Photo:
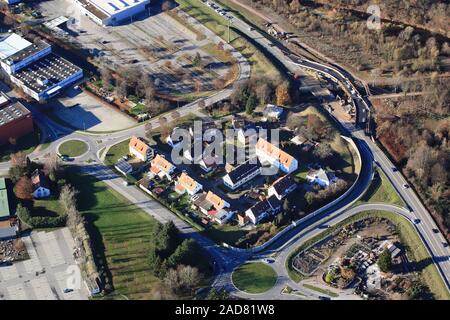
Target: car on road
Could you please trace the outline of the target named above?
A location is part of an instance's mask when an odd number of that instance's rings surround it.
[[[274,44],[270,42],[267,44],[271,47],[275,46],[274,45]]]
[[[414,219],[414,223],[417,224],[418,224],[422,221],[419,219]]]
[[[253,27],[249,27],[248,30],[249,31],[254,31],[254,28]]]
[[[442,242],[443,246],[443,247],[447,247],[450,245],[446,242]]]
[[[432,231],[437,234],[438,232],[439,234],[439,230],[437,228],[433,228]]]
[[[405,189],[409,189],[411,187],[407,184],[403,184],[403,188]]]
[[[331,300],[331,298],[324,296],[319,296],[319,299],[322,300]]]
[[[64,294],[69,293],[75,291],[71,288],[66,288],[63,290],[63,293],[66,293]]]
[[[396,167],[392,167],[392,171],[395,172],[399,171],[398,170]]]
[[[262,261],[268,264],[274,263],[275,261],[275,259],[269,258],[264,258]]]

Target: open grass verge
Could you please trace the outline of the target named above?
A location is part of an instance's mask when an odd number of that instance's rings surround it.
[[[333,297],[338,297],[339,295],[332,291],[327,289],[325,289],[308,284],[303,284],[304,287],[308,289],[316,291],[322,294],[324,294]]]
[[[272,288],[275,284],[277,279],[277,275],[275,271],[269,266],[263,263],[249,263],[241,266],[235,269],[232,274],[232,280],[235,286],[240,290],[244,292],[249,293],[256,294],[265,292]]]
[[[400,206],[404,207],[404,203],[384,173],[377,169],[378,176],[377,174],[366,192],[363,196],[355,205],[356,206],[362,203],[386,203]]]
[[[130,139],[127,139],[112,146],[107,152],[105,156],[105,164],[109,166],[114,166],[120,158],[128,154],[129,152],[129,143]]]
[[[64,142],[60,145],[58,150],[60,154],[65,155],[71,157],[76,157],[82,155],[88,151],[88,145],[84,142],[80,140],[67,140],[69,141]]]
[[[414,262],[415,268],[421,275],[422,279],[430,289],[431,292],[436,299],[449,300],[450,296],[445,284],[442,280],[436,267],[432,262],[427,250],[412,224],[408,222],[405,218],[391,212],[381,211],[367,211],[355,215],[342,221],[334,226],[329,228],[318,235],[306,241],[294,251],[289,256],[286,260],[286,268],[291,279],[297,282],[301,281],[305,277],[293,269],[292,263],[295,256],[326,237],[338,229],[355,222],[369,218],[383,218],[389,220],[396,225],[402,244],[405,246],[409,260]]]

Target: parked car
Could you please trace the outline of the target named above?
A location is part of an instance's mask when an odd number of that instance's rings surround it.
[[[64,290],[63,288],[63,293],[66,293],[64,294],[69,293],[75,291],[71,288],[65,288]]]
[[[403,184],[403,188],[406,189],[410,188],[411,187],[407,184]]]
[[[439,230],[435,228],[434,228],[431,230],[435,233],[439,233]]]

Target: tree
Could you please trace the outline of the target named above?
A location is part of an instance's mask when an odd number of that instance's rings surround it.
[[[245,109],[247,114],[251,115],[253,112],[257,104],[257,100],[255,95],[253,94],[251,94],[248,99],[246,103]]]
[[[19,203],[17,206],[16,210],[16,214],[18,218],[19,218],[21,222],[29,226],[28,224],[31,218],[31,216],[29,210],[21,204]]]
[[[215,289],[217,288],[212,288],[210,292],[208,294],[206,298],[208,300],[228,300],[230,297],[229,293],[227,292],[225,288]]]
[[[100,75],[102,82],[103,89],[108,90],[112,84],[112,80],[113,80],[111,71],[109,68],[105,67],[101,67],[100,70]]]
[[[206,104],[204,99],[201,99],[198,103],[199,110],[200,109],[202,110],[205,109]]]
[[[196,246],[195,241],[192,239],[185,239],[175,250],[172,254],[168,259],[168,263],[169,267],[175,267],[180,264],[184,264],[195,263],[194,261],[189,261],[192,259],[189,259],[193,256]]]
[[[333,152],[329,143],[321,143],[314,149],[313,154],[323,160],[328,158],[329,157],[333,154]]]
[[[57,174],[60,168],[59,159],[57,155],[58,154],[52,154],[45,158],[44,163],[44,168],[47,173],[49,176],[51,181],[56,181],[57,177]]]
[[[197,52],[194,57],[192,61],[192,65],[195,67],[200,67],[202,62],[202,59],[199,53]]]
[[[380,255],[378,258],[377,264],[382,272],[389,272],[391,268],[392,264],[392,259],[390,251],[386,248]]]
[[[27,176],[22,176],[17,182],[14,189],[16,197],[21,200],[31,200],[33,199],[32,192],[33,194],[33,189],[31,181]]]
[[[277,105],[281,105],[282,106],[286,105],[290,103],[289,84],[286,82],[284,82],[277,86],[275,94],[276,94],[276,101]]]
[[[190,291],[196,287],[199,283],[201,279],[200,275],[197,268],[189,266],[190,265],[181,265],[177,268],[179,279],[181,284],[186,290]]]

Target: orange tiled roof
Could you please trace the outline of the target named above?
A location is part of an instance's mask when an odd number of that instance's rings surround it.
[[[212,192],[210,191],[208,191],[206,198],[214,207],[215,209],[219,210],[224,208],[225,206],[225,201],[221,198]]]
[[[285,166],[286,167],[290,167],[291,164],[294,159],[293,157],[284,151],[283,151],[266,140],[261,138],[260,137],[256,145],[256,149],[261,151],[265,153],[270,157],[279,161],[281,165]]]
[[[154,166],[163,171],[166,173],[169,173],[173,166],[170,162],[165,159],[165,158],[158,154],[151,162],[151,166],[154,167]]]
[[[198,184],[197,182],[184,172],[183,172],[178,179],[178,183],[186,189],[190,191],[194,191],[196,188]]]
[[[135,136],[133,136],[130,140],[129,147],[134,149],[139,153],[145,157],[147,153],[147,151],[149,147],[146,143],[137,137]]]

